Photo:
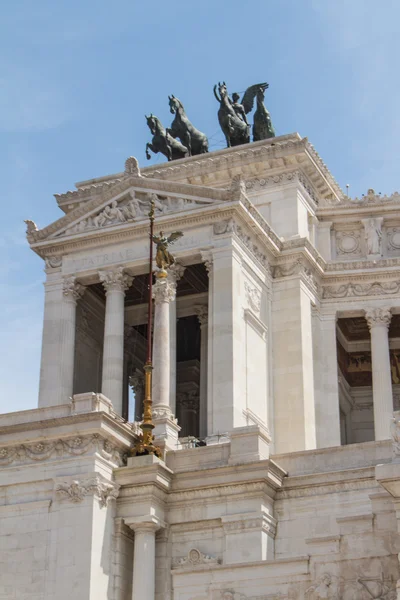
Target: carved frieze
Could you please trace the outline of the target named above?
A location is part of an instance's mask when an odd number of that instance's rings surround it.
[[[89,436],[77,436],[73,438],[39,442],[32,444],[24,444],[0,447],[0,466],[8,466],[15,463],[20,464],[39,462],[45,461],[54,457],[73,456],[80,456],[90,452],[98,452],[101,456],[117,466],[122,466],[125,460],[124,453],[110,443],[107,439],[101,438],[97,433]]]
[[[349,283],[336,286],[323,286],[323,299],[336,298],[352,297],[373,296],[382,296],[400,293],[400,280],[389,282],[358,283],[349,282]]]
[[[192,548],[185,557],[173,559],[172,564],[172,568],[189,568],[201,565],[215,565],[220,564],[221,561],[217,558],[206,555],[201,552],[196,548]]]
[[[390,577],[385,577],[383,573],[380,578],[372,576],[368,573],[357,576],[351,580],[335,576],[325,571],[305,592],[305,600],[320,600],[324,599],[335,600],[366,600],[370,598],[375,598],[385,600],[396,600],[397,598],[395,581]]]
[[[55,493],[57,497],[75,503],[79,503],[83,501],[85,496],[92,495],[97,496],[101,508],[106,507],[109,501],[118,497],[120,486],[116,483],[107,481],[100,476],[96,476],[79,481],[77,480],[69,482],[58,483],[55,488]]]
[[[300,182],[314,202],[318,205],[318,198],[312,186],[303,173],[297,170],[294,171],[278,174],[263,178],[257,178],[246,181],[246,189],[257,191],[280,185],[290,184],[291,183]]]

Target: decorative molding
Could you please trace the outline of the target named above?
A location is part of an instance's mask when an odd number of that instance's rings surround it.
[[[377,308],[373,308],[365,310],[365,317],[367,321],[368,326],[370,330],[374,327],[379,326],[384,326],[389,329],[389,327],[392,315],[391,312],[390,307],[379,307]]]
[[[127,158],[125,162],[125,166],[124,175],[126,176],[141,177],[140,169],[138,160],[133,156]]]
[[[176,420],[173,416],[172,412],[169,406],[161,405],[153,405],[152,410],[152,415],[154,420],[163,419],[169,419],[175,422],[176,422]]]
[[[279,264],[274,267],[273,274],[274,279],[278,279],[286,277],[297,276],[301,276],[304,281],[308,284],[310,284],[313,289],[319,291],[319,283],[313,268],[311,268],[309,263],[305,259],[304,257],[298,257],[295,261],[284,264]]]
[[[213,227],[213,231],[214,235],[219,235],[227,233],[231,233],[236,230],[235,223],[235,222],[233,218],[228,218],[230,219],[222,220],[218,221],[214,223]]]
[[[381,268],[400,267],[400,258],[394,258],[382,259],[375,260],[367,260],[367,259],[355,261],[337,262],[331,262],[326,265],[326,271],[338,271],[359,270],[363,270]]]
[[[249,597],[242,593],[236,592],[232,589],[224,589],[219,591],[220,596],[220,600],[299,600],[299,586],[295,586],[289,585],[288,590],[284,593],[280,591],[276,593],[266,594],[268,595],[253,596]]]
[[[254,530],[260,530],[266,533],[271,537],[275,538],[277,522],[272,516],[266,513],[244,513],[242,514],[225,516],[221,518],[223,528],[226,534],[230,534],[243,533],[243,531]]]
[[[246,322],[253,327],[253,328],[265,342],[267,338],[268,328],[254,313],[252,310],[246,308],[243,311],[243,316]]]
[[[247,235],[245,231],[239,224],[236,228],[235,232],[238,238],[262,266],[265,269],[270,273],[270,264],[268,258],[266,254],[260,250],[259,246],[253,243],[251,236]]]
[[[241,484],[223,485],[212,487],[198,488],[194,488],[190,490],[182,491],[172,491],[169,495],[171,502],[182,503],[197,501],[200,499],[217,498],[224,496],[234,496],[239,495],[245,498],[255,493],[265,494],[266,496],[270,496],[272,485],[274,489],[281,487],[277,481],[282,481],[285,473],[279,469],[279,471],[273,473],[272,478],[268,477],[269,483],[260,481]],[[220,434],[220,437],[225,437],[226,434]]]
[[[120,291],[125,292],[131,285],[133,281],[133,277],[124,272],[124,267],[120,266],[113,269],[109,269],[100,271],[98,273],[101,283],[102,282],[107,294],[111,291]]]
[[[120,487],[121,486],[113,482],[109,482],[98,475],[81,481],[75,480],[71,482],[65,482],[57,484],[55,488],[55,494],[60,498],[68,500],[74,503],[79,503],[83,501],[85,496],[92,495],[97,496],[101,508],[106,507],[109,501],[118,498]]]
[[[400,280],[389,282],[377,282],[362,284],[349,282],[349,283],[336,286],[323,286],[323,292],[322,296],[324,299],[335,298],[354,297],[390,295],[399,293],[400,289]]]
[[[201,565],[216,565],[221,563],[221,560],[204,554],[195,548],[191,548],[185,557],[173,559],[172,564],[172,568],[176,568],[189,567],[187,568],[195,567]]]
[[[247,301],[250,307],[255,313],[259,313],[261,308],[261,291],[257,288],[253,286],[245,279],[244,284]]]
[[[101,456],[112,463],[117,466],[123,466],[125,461],[125,454],[108,440],[101,437],[97,434],[87,436],[78,436],[70,438],[66,440],[62,439],[51,441],[43,441],[32,444],[22,444],[14,446],[6,446],[0,447],[0,467],[8,466],[15,463],[20,464],[46,461],[54,457],[73,456],[81,456],[91,451],[96,452]]]
[[[67,298],[76,302],[82,297],[86,289],[86,287],[79,283],[73,275],[69,277],[63,278],[63,297]]]
[[[163,303],[169,303],[175,300],[176,294],[176,283],[165,278],[158,278],[153,286],[152,291],[153,297],[156,305]]]
[[[50,256],[45,258],[46,269],[47,268],[55,269],[62,266],[62,256],[56,255],[52,256]]]
[[[290,184],[298,182],[301,183],[305,190],[316,205],[318,205],[318,197],[312,185],[305,175],[300,170],[294,170],[296,171],[287,172],[262,178],[257,178],[246,181],[246,189],[257,191],[262,189]]]

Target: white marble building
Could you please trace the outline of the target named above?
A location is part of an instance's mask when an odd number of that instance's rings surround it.
[[[400,469],[400,333],[400,194],[382,197],[371,190],[359,200],[346,197],[308,140],[295,134],[140,169],[135,158],[127,159],[124,172],[76,184],[76,190],[55,196],[64,216],[41,230],[28,221],[28,242],[45,263],[45,305],[38,409],[0,415],[0,599],[37,600],[239,600],[400,599],[399,569]],[[155,284],[154,374],[153,389],[155,433],[165,459],[128,457],[138,435],[143,391],[142,371],[147,333],[148,209],[150,196],[156,195],[156,229],[185,233],[173,248],[177,263],[165,281]],[[135,407],[129,411],[130,385],[135,392]]]

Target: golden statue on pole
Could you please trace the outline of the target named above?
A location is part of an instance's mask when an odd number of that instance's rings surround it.
[[[160,458],[162,457],[161,449],[153,444],[153,436],[152,432],[155,427],[152,418],[152,372],[153,368],[152,361],[152,308],[153,300],[152,296],[153,280],[153,242],[157,244],[156,251],[156,264],[160,270],[156,273],[158,278],[167,277],[166,269],[170,267],[175,261],[174,257],[168,252],[168,246],[178,239],[183,236],[183,232],[175,232],[166,238],[161,230],[159,237],[154,236],[154,226],[155,200],[154,195],[151,198],[149,217],[150,223],[150,245],[149,268],[148,290],[149,294],[148,299],[147,351],[146,362],[144,366],[145,381],[144,406],[143,420],[140,426],[142,430],[142,435],[132,450],[132,456],[155,455]]]
[[[152,235],[152,239],[156,245],[156,263],[158,267],[161,271],[164,271],[175,263],[175,260],[168,250],[168,247],[175,242],[175,241],[183,236],[183,233],[179,231],[171,233],[167,238],[161,230],[159,236]]]

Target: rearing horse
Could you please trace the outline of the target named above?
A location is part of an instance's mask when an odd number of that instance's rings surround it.
[[[205,134],[196,129],[186,115],[183,105],[179,99],[173,95],[169,97],[168,95],[170,111],[175,117],[168,132],[175,138],[179,138],[189,152],[189,156],[196,155],[208,152],[208,140]]]
[[[152,143],[146,143],[146,156],[149,161],[151,157],[149,150],[156,154],[156,153],[160,152],[166,156],[168,161],[186,157],[188,156],[188,149],[182,144],[171,136],[167,130],[162,125],[158,118],[151,114],[149,117],[145,115],[149,129],[153,135]]]
[[[213,87],[215,97],[220,104],[218,115],[219,122],[226,139],[227,147],[236,146],[242,144],[249,143],[250,141],[249,127],[236,113],[229,98],[225,82],[218,84],[219,98],[217,92],[217,85]]]

